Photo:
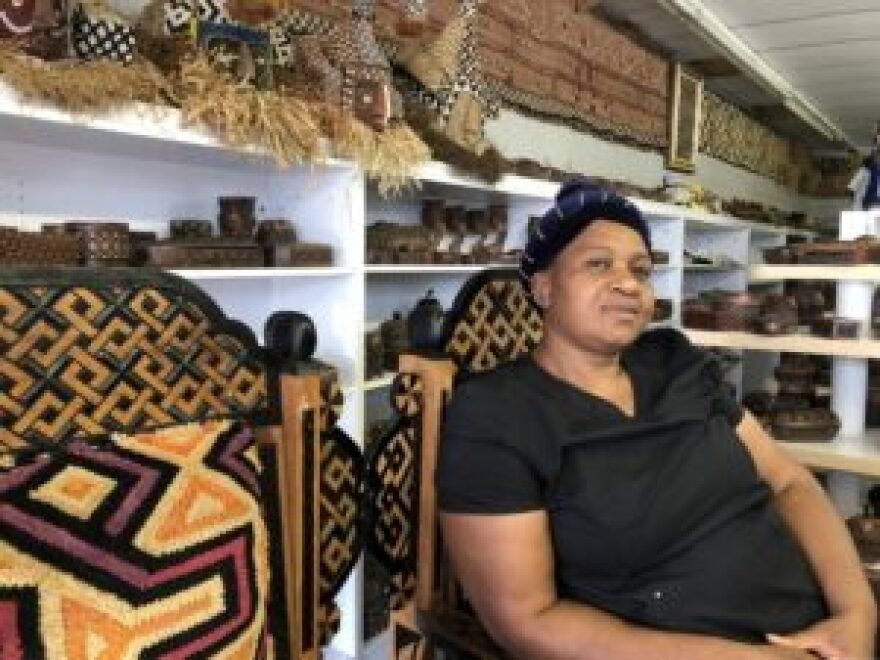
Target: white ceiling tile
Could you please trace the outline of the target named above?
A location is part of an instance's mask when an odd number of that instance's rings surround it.
[[[793,19],[789,21],[757,25],[738,30],[737,34],[754,49],[764,55],[768,51],[820,44],[840,43],[862,39],[870,39],[875,41],[880,33],[880,1],[873,10],[816,18]]]
[[[706,0],[702,3],[708,8],[726,25],[732,29],[737,29],[769,22],[784,21],[806,17],[829,16],[845,13],[877,9],[878,0]]]
[[[875,38],[843,43],[820,44],[776,51],[762,54],[764,60],[784,71],[793,71],[830,66],[844,66],[853,64],[857,65],[873,62],[880,66],[880,45]]]
[[[826,63],[822,66],[788,72],[788,80],[796,87],[812,88],[841,81],[851,86],[854,91],[862,86],[880,78],[880,67],[876,60],[853,64]]]

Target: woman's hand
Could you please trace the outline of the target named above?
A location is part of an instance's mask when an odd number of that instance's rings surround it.
[[[776,644],[770,644],[757,647],[759,649],[758,656],[761,660],[815,660],[818,656],[812,652],[796,648],[784,646]]]
[[[871,660],[873,656],[876,622],[873,616],[862,612],[854,611],[833,616],[801,631],[787,635],[767,635],[768,641],[781,647],[799,649],[810,652],[824,660]]]

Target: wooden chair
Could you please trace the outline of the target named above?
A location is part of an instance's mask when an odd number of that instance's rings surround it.
[[[398,407],[415,430],[419,457],[415,499],[418,503],[416,517],[417,536],[412,549],[411,563],[414,568],[414,594],[403,603],[394,617],[395,658],[433,658],[437,649],[443,649],[444,657],[489,659],[504,657],[470,609],[451,570],[438,535],[433,478],[444,408],[457,380],[471,374],[488,371],[533,349],[541,338],[542,323],[539,313],[513,270],[488,270],[473,276],[460,291],[446,319],[442,349],[438,355],[403,354],[400,359],[400,374],[394,388]]]
[[[359,497],[361,468],[358,448],[335,425],[341,403],[338,383],[310,358],[314,345],[314,329],[307,318],[296,314],[278,315],[268,326],[266,349],[259,347],[253,333],[244,325],[226,318],[214,302],[198,288],[177,277],[147,269],[0,268],[0,448],[7,467],[13,466],[21,452],[61,452],[71,438],[88,440],[115,432],[136,433],[166,425],[222,417],[242,417],[256,426],[266,469],[266,511],[274,557],[272,612],[284,614],[272,631],[278,657],[316,659],[338,616],[331,600],[358,557],[356,514],[341,515],[346,498]]]

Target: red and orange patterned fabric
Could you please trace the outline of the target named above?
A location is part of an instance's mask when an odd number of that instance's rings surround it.
[[[268,539],[260,504],[259,465],[252,433],[237,422],[211,421],[171,427],[139,435],[115,435],[101,445],[72,442],[63,451],[35,456],[0,474],[0,658],[7,660],[115,660],[125,658],[267,658],[271,655],[266,608],[269,588]]]

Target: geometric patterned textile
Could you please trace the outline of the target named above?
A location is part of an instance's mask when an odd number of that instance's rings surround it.
[[[540,340],[543,332],[543,323],[538,309],[530,295],[522,285],[516,272],[512,270],[491,270],[479,273],[471,278],[460,291],[447,318],[445,352],[463,370],[471,372],[487,371],[533,350]]]
[[[72,15],[71,21],[73,46],[76,53],[83,60],[108,60],[131,64],[134,60],[136,49],[136,39],[134,29],[120,18],[100,16],[95,17],[89,16],[80,4]]]
[[[390,608],[395,609],[404,605],[414,591],[417,557],[420,451],[422,415],[422,385],[420,379],[407,375],[406,379],[398,378],[399,385],[408,384],[414,388],[410,392],[400,393],[410,404],[397,418],[389,429],[375,443],[367,460],[367,477],[369,501],[373,516],[366,535],[365,543],[368,550],[390,574]]]
[[[398,373],[395,376],[391,386],[391,405],[396,412],[401,415],[411,417],[418,415],[421,409],[421,398],[423,395],[423,385],[418,375],[407,373]]]
[[[19,458],[17,466],[0,474],[0,655],[3,659],[102,660],[129,658],[267,658],[271,647],[267,640],[268,542],[260,504],[259,467],[253,434],[239,422],[213,420],[198,424],[179,425],[136,435],[117,435],[99,445],[76,440],[66,445],[64,452],[41,453]]]
[[[364,460],[359,448],[350,437],[336,426],[321,435],[320,514],[320,587],[322,643],[326,643],[338,630],[340,614],[333,601],[354,568],[361,553],[360,519]]]
[[[334,598],[355,565],[361,549],[358,528],[360,508],[359,503],[362,487],[363,457],[354,441],[336,426],[321,437],[321,502],[320,506],[321,524],[321,570],[320,574],[322,599],[327,600]]]
[[[214,23],[229,23],[231,20],[225,0],[195,0],[195,4],[190,0],[171,0],[163,4],[164,27],[167,34],[177,34],[185,32],[190,26],[192,20],[202,21]]]
[[[7,451],[37,446],[43,448],[71,440],[105,436],[112,432],[135,432],[181,422],[252,415],[266,410],[266,372],[256,340],[248,328],[227,318],[211,299],[191,284],[171,275],[133,269],[102,269],[100,275],[90,269],[7,269],[0,271],[0,446]]]

